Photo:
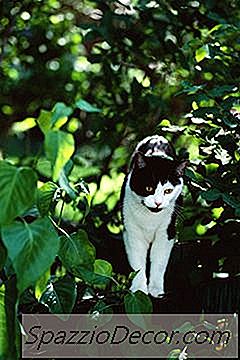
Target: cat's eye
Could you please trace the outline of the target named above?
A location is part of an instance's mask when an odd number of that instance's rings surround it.
[[[149,186],[146,186],[146,191],[148,192],[152,192],[153,191],[153,187]]]
[[[169,188],[170,189],[165,189],[164,192],[164,194],[168,194],[172,193],[173,189]]]

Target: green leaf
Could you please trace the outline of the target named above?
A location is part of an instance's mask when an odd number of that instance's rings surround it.
[[[57,102],[52,110],[52,111],[41,110],[40,114],[36,121],[37,121],[38,124],[43,133],[46,135],[48,131],[52,130],[56,130],[58,129],[66,123],[68,119],[68,116],[73,112],[72,108],[67,106],[63,103],[61,102]]]
[[[209,201],[214,201],[220,198],[221,197],[221,193],[218,189],[214,188],[215,189],[211,189],[205,192],[201,192],[201,197],[206,200]]]
[[[84,100],[81,99],[76,102],[76,107],[86,112],[95,113],[101,112],[102,111],[98,108],[92,105],[88,102]]]
[[[226,203],[232,207],[237,209],[238,208],[240,207],[240,201],[235,198],[235,197],[226,193],[225,193],[221,195],[223,196],[222,197],[225,203]]]
[[[96,259],[94,263],[94,272],[91,279],[89,277],[89,282],[97,286],[105,286],[108,284],[112,277],[112,266],[108,261],[100,259]]]
[[[61,171],[63,167],[67,162],[70,158],[74,152],[74,139],[72,135],[68,133],[58,130],[60,131],[50,131],[46,134],[45,139],[45,149],[47,157],[51,162],[53,169],[53,180],[56,181],[59,177]]]
[[[22,167],[18,168],[4,161],[0,161],[0,224],[6,224],[10,223],[13,219],[22,214],[29,208],[32,206],[35,200],[36,187],[37,179],[36,175],[32,169],[26,167]]]
[[[125,295],[124,300],[124,304],[126,313],[131,314],[143,314],[152,313],[153,309],[152,303],[151,300],[148,295],[140,291],[138,291],[133,293],[131,292]]]
[[[50,266],[54,260],[59,248],[59,239],[49,219],[47,218],[43,218],[34,221],[30,224],[19,222],[14,222],[13,224],[2,227],[2,236],[3,242],[7,249],[10,258],[17,276],[17,285],[20,293],[28,287],[35,284],[40,277]]]
[[[40,114],[36,121],[40,128],[43,133],[46,134],[51,128],[51,116],[52,116],[50,111],[42,110],[41,110]]]
[[[60,244],[59,255],[60,259],[67,270],[76,276],[82,277],[82,273],[81,270],[85,270],[93,272],[94,266],[95,257],[96,253],[95,248],[88,239],[87,233],[83,230],[79,230],[78,232],[73,234],[69,237],[63,236],[60,237]]]
[[[56,280],[50,280],[46,290],[42,295],[40,299],[40,302],[48,306],[51,312],[57,314],[67,314],[71,313],[75,303],[77,297],[77,293],[76,284],[73,277],[66,274],[63,278]]]
[[[60,173],[59,180],[59,184],[62,189],[65,190],[65,191],[72,200],[75,200],[77,197],[77,192],[71,186],[68,179],[68,175],[69,175],[73,167],[73,163],[70,159],[62,169]]]
[[[196,94],[199,90],[203,89],[206,85],[204,84],[198,85],[194,85],[187,81],[182,81],[181,84],[183,88],[183,89],[176,93],[176,95],[181,95],[179,94],[187,93],[189,95]]]
[[[51,129],[58,129],[67,122],[68,118],[68,116],[72,114],[73,110],[72,108],[67,106],[63,103],[61,102],[57,102],[59,103],[56,103],[52,111],[51,122]]]
[[[202,61],[205,58],[209,58],[209,54],[210,54],[209,50],[209,46],[206,44],[207,45],[203,45],[203,46],[196,50],[195,54],[195,58],[198,63]]]
[[[112,275],[112,266],[108,261],[100,259],[96,259],[94,263],[94,272],[99,275],[106,277],[111,277]]]
[[[58,188],[57,185],[52,182],[46,182],[42,187],[38,189],[37,194],[37,206],[42,217],[48,214],[51,204],[53,200],[54,196],[55,193]]]
[[[36,126],[36,120],[33,118],[29,117],[23,120],[18,122],[14,122],[12,126],[12,131],[15,133],[21,133],[27,131],[32,128]]]
[[[217,86],[213,88],[214,89],[208,91],[208,94],[212,97],[220,97],[226,94],[233,92],[235,88],[235,92],[238,89],[236,85],[223,85],[221,86]]]

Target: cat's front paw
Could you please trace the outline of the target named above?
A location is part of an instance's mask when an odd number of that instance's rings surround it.
[[[130,291],[134,293],[134,292],[138,291],[142,291],[143,292],[147,295],[148,295],[148,290],[147,286],[135,287],[137,286],[131,286],[130,289]]]
[[[148,288],[148,293],[152,296],[156,298],[160,298],[164,296],[165,295],[163,287],[161,287],[155,286],[150,284]]]
[[[135,292],[139,290],[145,293],[146,294],[148,294],[148,289],[146,281],[147,280],[143,277],[136,275],[136,276],[133,280],[130,289],[131,292]]]

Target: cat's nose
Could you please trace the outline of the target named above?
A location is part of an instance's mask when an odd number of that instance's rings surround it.
[[[155,202],[156,206],[159,207],[160,207],[161,203],[162,202],[156,201]]]

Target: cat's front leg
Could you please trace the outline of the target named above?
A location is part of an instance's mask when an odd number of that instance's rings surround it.
[[[170,255],[174,242],[174,240],[168,240],[167,232],[161,232],[159,231],[156,236],[152,245],[150,255],[151,266],[150,267],[150,278],[148,288],[149,293],[154,297],[158,297],[164,295],[164,277],[168,263]]]
[[[147,294],[148,294],[147,280],[146,273],[146,263],[147,253],[149,245],[143,236],[143,234],[137,228],[133,228],[130,230],[125,230],[123,234],[124,243],[129,263],[133,270],[138,272],[133,279],[130,289],[133,292],[140,290]]]

